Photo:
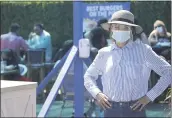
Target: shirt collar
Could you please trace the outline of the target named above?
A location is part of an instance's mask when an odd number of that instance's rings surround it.
[[[128,48],[132,48],[132,46],[134,42],[133,40],[129,40],[129,41],[124,47],[120,48],[115,44],[117,43],[114,43],[111,47],[111,51],[113,51],[115,49],[121,49]]]

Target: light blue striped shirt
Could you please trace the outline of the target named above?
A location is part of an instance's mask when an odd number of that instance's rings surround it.
[[[140,98],[145,95],[147,95],[152,101],[162,93],[168,86],[172,81],[171,65],[160,57],[153,51],[151,47],[145,44],[143,44],[139,39],[135,41],[131,41],[126,45],[122,48],[119,48],[114,44],[111,46],[106,47],[101,49],[95,59],[86,72],[84,76],[84,84],[86,88],[92,95],[95,98],[98,93],[102,91],[97,87],[96,80],[98,77],[98,75],[103,75],[101,76],[103,88],[103,93],[109,97],[109,100],[118,102],[121,101],[127,101],[136,100]],[[148,81],[150,77],[150,73],[152,69],[153,70],[162,77],[160,79],[157,83],[149,92],[148,89]]]

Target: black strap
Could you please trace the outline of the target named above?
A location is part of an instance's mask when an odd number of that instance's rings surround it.
[[[121,18],[117,18],[115,19],[110,20],[113,21],[122,21],[127,22],[133,24],[133,21],[127,19]]]

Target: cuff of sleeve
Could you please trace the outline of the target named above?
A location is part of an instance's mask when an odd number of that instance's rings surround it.
[[[96,99],[97,94],[101,92],[100,89],[96,88],[95,87],[93,91],[92,89],[91,95],[92,93],[92,96]]]
[[[156,92],[153,91],[155,90],[151,90],[146,94],[148,98],[152,101],[154,101],[155,100],[157,96]]]

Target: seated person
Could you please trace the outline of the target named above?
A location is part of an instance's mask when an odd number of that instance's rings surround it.
[[[16,72],[6,75],[4,75],[4,79],[6,80],[21,81],[29,81],[31,80],[21,75],[20,70],[19,64],[18,63],[17,56],[16,52],[15,52],[11,49],[4,49],[6,50],[2,50],[1,53],[1,61],[6,61],[6,65],[5,70],[8,71],[13,70],[17,70]]]
[[[45,30],[44,29],[43,24],[35,24],[34,27],[34,33],[32,32],[30,33],[28,42],[27,43],[29,44],[30,48],[35,49],[45,49],[45,56],[46,62],[50,62],[52,57],[52,50],[51,35]]]
[[[27,51],[25,50],[29,49],[29,47],[23,38],[23,36],[22,38],[19,34],[20,29],[20,25],[16,23],[13,23],[10,28],[10,32],[6,34],[2,34],[0,39],[1,45],[1,50],[7,49],[11,49],[16,52],[19,58],[18,59],[19,61],[23,61],[22,60],[20,56],[20,50]]]
[[[169,32],[168,33],[164,23],[162,21],[158,20],[154,23],[154,29],[149,36],[148,40],[149,40],[150,43],[153,48],[154,51],[159,55],[163,56],[167,61],[172,59],[170,59],[171,55],[170,57],[171,51],[170,47],[171,48],[170,44],[171,46],[171,35]],[[159,47],[160,48],[155,48],[155,47]]]
[[[152,47],[153,46],[155,45],[159,42],[170,42],[171,40],[171,35],[169,32],[168,33],[164,23],[162,21],[158,20],[154,23],[154,29],[150,34],[148,39]]]

